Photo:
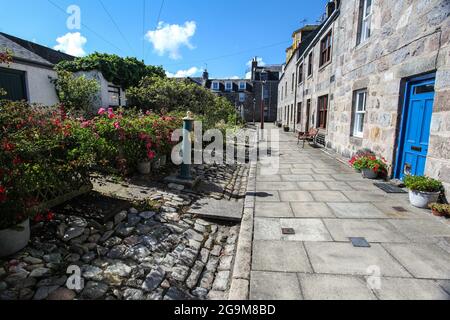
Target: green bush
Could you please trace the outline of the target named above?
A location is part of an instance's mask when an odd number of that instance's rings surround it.
[[[125,89],[127,89],[132,86],[137,86],[141,80],[143,78],[148,76],[165,77],[165,73],[161,66],[148,66],[135,58],[128,57],[124,58],[111,54],[94,53],[85,57],[77,58],[72,61],[63,61],[56,66],[56,69],[66,71],[73,72],[98,70],[102,73],[106,80],[120,86]]]
[[[58,73],[58,78],[53,81],[59,99],[67,111],[76,115],[87,115],[91,113],[93,109],[93,105],[95,97],[99,93],[100,87],[97,81],[92,79],[87,79],[84,75],[80,76],[76,76],[69,72],[60,70]]]
[[[173,79],[154,77],[146,77],[139,82],[139,86],[129,88],[127,91],[128,104],[143,110],[151,110],[155,112],[173,111],[182,112],[190,111],[197,115],[197,120],[203,121],[203,127],[205,130],[213,128],[221,122],[230,123],[234,125],[239,122],[235,108],[226,98],[217,96],[204,88],[187,80]]]
[[[442,191],[443,186],[441,182],[437,180],[428,177],[422,176],[415,176],[407,175],[404,180],[405,186],[409,189],[413,191],[426,192],[437,192]]]

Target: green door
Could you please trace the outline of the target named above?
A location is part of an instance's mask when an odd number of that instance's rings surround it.
[[[2,68],[0,68],[0,88],[2,88],[7,92],[7,96],[0,97],[2,99],[14,100],[13,101],[27,100],[25,81],[25,72],[21,71],[13,70]]]

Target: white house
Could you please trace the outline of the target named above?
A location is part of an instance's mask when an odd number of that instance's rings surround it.
[[[25,100],[31,103],[36,103],[46,105],[54,105],[59,102],[54,85],[52,84],[51,80],[56,78],[57,74],[54,70],[54,66],[62,61],[75,59],[75,57],[32,42],[15,37],[4,33],[0,33],[0,49],[7,49],[11,51],[13,56],[13,61],[10,65],[0,64],[0,87],[6,90],[7,96],[2,98],[13,100]],[[85,71],[77,74],[83,74],[88,78],[97,80],[100,85],[100,90],[96,100],[94,108],[97,110],[102,107],[116,107],[126,105],[125,92],[122,88],[107,81],[99,71]]]

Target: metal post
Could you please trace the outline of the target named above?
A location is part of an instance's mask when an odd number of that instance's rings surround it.
[[[256,111],[256,98],[254,98],[253,101],[253,125],[257,124],[256,123],[255,117]]]
[[[183,145],[182,149],[183,155],[183,162],[181,166],[180,175],[179,179],[187,180],[192,180],[191,171],[192,146],[191,137],[191,133],[193,130],[194,120],[191,112],[188,112],[186,117],[183,120]]]

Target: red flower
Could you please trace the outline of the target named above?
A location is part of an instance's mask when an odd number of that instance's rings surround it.
[[[149,151],[147,154],[148,158],[151,160],[153,160],[155,158],[156,154],[154,151]]]
[[[0,186],[0,203],[6,202],[7,198],[6,192],[6,188],[4,186]]]
[[[2,146],[4,150],[10,152],[14,150],[15,148],[15,146],[13,144],[6,141],[4,141],[3,144],[3,146]]]
[[[41,214],[37,214],[34,219],[34,222],[37,223],[44,221],[44,216]]]
[[[55,214],[52,212],[50,211],[48,212],[46,217],[47,221],[53,221],[55,217]]]

